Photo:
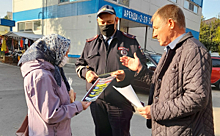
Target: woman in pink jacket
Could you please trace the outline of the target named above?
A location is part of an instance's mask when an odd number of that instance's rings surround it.
[[[52,34],[39,39],[26,51],[20,60],[18,64],[21,68],[22,75],[24,78],[24,87],[26,100],[28,108],[28,115],[29,135],[32,136],[71,136],[71,130],[70,126],[71,118],[75,115],[86,109],[91,103],[74,101],[76,97],[72,89],[69,94],[63,79],[65,78],[63,73],[60,73],[60,67],[62,67],[66,64],[68,59],[67,55],[69,51],[70,44],[70,40],[56,34]]]

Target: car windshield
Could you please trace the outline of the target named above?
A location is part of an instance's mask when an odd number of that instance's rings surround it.
[[[158,65],[160,58],[161,60],[161,56],[159,55],[151,55],[152,59],[154,59],[154,60]]]
[[[216,59],[212,58],[212,67],[220,67],[220,59]]]

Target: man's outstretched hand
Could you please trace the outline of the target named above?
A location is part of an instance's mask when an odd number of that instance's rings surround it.
[[[133,71],[137,71],[138,74],[142,68],[142,65],[139,59],[136,54],[135,52],[134,54],[134,58],[133,58],[126,56],[120,57],[120,61],[123,63],[121,64],[127,67]]]

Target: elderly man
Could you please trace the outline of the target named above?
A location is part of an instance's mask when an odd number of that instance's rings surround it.
[[[139,113],[144,117],[152,120],[152,135],[154,136],[158,135],[175,136],[186,136],[190,135],[194,136],[198,136],[202,135],[207,136],[214,136],[213,118],[212,101],[210,78],[211,72],[211,58],[206,48],[196,39],[195,39],[191,33],[185,33],[185,17],[182,10],[177,5],[166,5],[156,11],[152,18],[154,32],[153,33],[153,37],[157,38],[161,46],[165,46],[165,51],[154,73],[152,80],[152,85],[149,100],[149,105],[142,108],[138,108]],[[138,58],[134,54],[135,58],[123,57],[121,59],[122,64],[137,72],[137,78],[145,75],[147,68],[141,64]]]
[[[85,47],[81,56],[75,64],[77,68],[76,70],[78,74],[82,79],[86,79],[87,83],[87,91],[91,86],[93,82],[99,77],[98,75],[107,73],[115,71],[121,69],[123,69],[126,74],[125,81],[117,83],[115,79],[112,84],[116,86],[125,86],[129,84],[131,80],[134,76],[134,72],[130,70],[126,67],[122,65],[120,61],[120,57],[124,56],[128,56],[133,57],[134,52],[137,52],[137,55],[144,64],[145,56],[140,52],[139,45],[135,37],[135,36],[124,33],[120,31],[116,28],[118,22],[118,18],[113,7],[108,5],[105,5],[98,11],[97,16],[97,20],[98,24],[101,34],[98,35],[88,40],[87,41]],[[97,100],[90,105],[92,115],[95,125],[95,132],[97,136],[129,136],[130,120],[133,114],[133,108],[130,102],[127,100],[120,94],[111,86],[108,86],[105,90],[100,96]]]

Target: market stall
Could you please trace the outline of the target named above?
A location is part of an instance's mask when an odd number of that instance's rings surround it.
[[[1,36],[0,39],[1,50],[0,55],[0,59],[2,62],[11,63],[17,63],[17,62],[20,58],[21,55],[31,46],[33,42],[42,37],[44,35],[39,35],[31,33],[15,32],[9,31],[9,32]]]

